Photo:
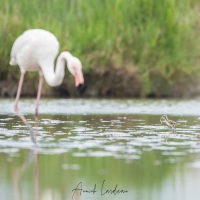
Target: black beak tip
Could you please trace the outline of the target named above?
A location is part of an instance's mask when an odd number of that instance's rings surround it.
[[[85,91],[86,89],[86,85],[84,84],[79,84],[77,87],[77,91],[78,95],[82,95]]]

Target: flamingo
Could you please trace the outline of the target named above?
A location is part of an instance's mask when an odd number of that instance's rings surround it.
[[[18,87],[15,102],[14,108],[15,112],[18,112],[18,103],[20,96],[25,74],[28,71],[39,71],[39,82],[36,101],[36,115],[38,115],[38,109],[41,96],[42,87],[44,78],[50,86],[57,86],[61,84],[64,78],[65,72],[65,63],[66,61],[69,72],[75,77],[75,85],[80,93],[84,90],[84,79],[82,71],[82,65],[80,60],[72,55],[70,52],[66,51],[61,52],[57,58],[59,51],[59,43],[57,39],[51,32],[41,29],[29,29],[17,38],[14,43],[11,50],[11,54],[10,65],[18,65],[21,73]],[[56,67],[53,66],[57,56]]]

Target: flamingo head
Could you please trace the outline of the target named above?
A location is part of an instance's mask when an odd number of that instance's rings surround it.
[[[74,76],[75,80],[75,85],[77,89],[78,94],[82,94],[85,90],[86,89],[86,85],[84,83],[84,79],[82,69],[82,65],[79,59],[75,57],[73,57],[68,64],[68,68],[71,74]]]

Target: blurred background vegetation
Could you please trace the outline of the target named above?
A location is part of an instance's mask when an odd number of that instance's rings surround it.
[[[194,96],[200,93],[200,84],[199,80],[200,76],[200,36],[199,32],[200,26],[200,1],[196,0],[167,0],[163,1],[151,0],[59,0],[48,0],[44,1],[36,0],[29,1],[23,0],[1,0],[0,15],[0,86],[1,96],[15,96],[16,88],[11,85],[17,85],[19,72],[18,67],[9,67],[10,51],[14,40],[27,29],[40,28],[48,30],[54,33],[60,42],[60,51],[67,50],[81,59],[88,88],[85,96],[92,97],[179,97]],[[57,88],[51,89],[46,85],[42,93],[47,96],[74,95],[69,89],[65,93],[66,85],[64,81],[64,84]],[[36,82],[33,86],[33,94],[35,94],[37,87],[37,81],[38,74],[29,72],[27,80],[31,78]],[[71,77],[67,76],[68,87],[71,88],[72,82]],[[24,89],[23,95],[31,95],[30,91]],[[9,84],[15,88],[11,94]]]

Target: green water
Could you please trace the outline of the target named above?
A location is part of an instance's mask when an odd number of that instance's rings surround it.
[[[5,107],[0,111],[0,189],[1,199],[39,199],[43,200],[64,199],[93,199],[97,200],[116,199],[166,200],[171,199],[177,200],[198,199],[200,194],[199,186],[200,182],[200,131],[199,118],[197,114],[198,110],[190,107],[188,102],[166,101],[165,103],[152,101],[112,101],[85,100],[81,101],[71,100],[65,102],[69,105],[74,104],[77,108],[70,108],[66,114],[62,113],[66,106],[63,100],[52,100],[42,101],[39,118],[36,122],[34,115],[26,112],[29,108],[35,110],[31,100],[22,100],[21,109],[30,127],[24,124],[19,116],[9,111],[13,105],[13,101],[1,100],[0,103],[7,106],[7,113]],[[160,123],[161,113],[166,114],[178,124],[175,133]],[[170,116],[170,108],[175,105],[179,111],[183,108],[184,113],[175,115],[174,110]],[[32,142],[31,135],[37,138],[36,145]],[[141,113],[134,111],[136,103]],[[110,108],[109,113],[105,110],[106,106]],[[149,107],[149,114],[144,108]],[[44,110],[48,108],[48,113]]]

